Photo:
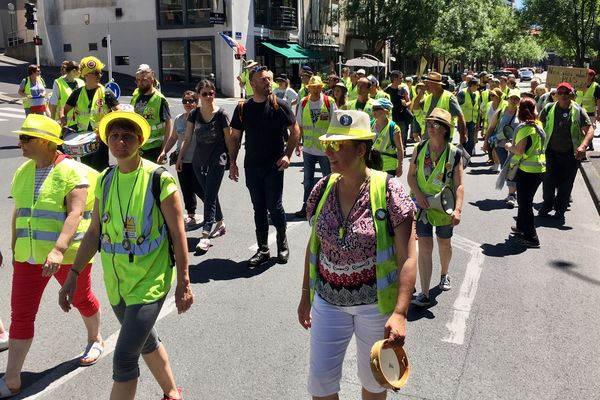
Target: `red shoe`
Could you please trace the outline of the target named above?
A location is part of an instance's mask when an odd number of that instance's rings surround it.
[[[165,396],[160,400],[183,400],[182,391],[182,389],[181,388],[177,388],[178,392],[178,398],[174,398],[167,395],[163,395]]]

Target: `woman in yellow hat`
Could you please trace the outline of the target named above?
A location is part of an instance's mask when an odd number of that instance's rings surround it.
[[[134,399],[139,374],[138,361],[141,354],[165,394],[164,399],[181,399],[181,389],[177,388],[164,346],[159,341],[154,325],[173,280],[177,280],[175,300],[179,313],[187,312],[193,301],[188,271],[188,253],[183,221],[182,205],[174,179],[165,169],[140,157],[140,147],[150,136],[150,126],[142,116],[133,112],[119,111],[108,115],[100,122],[99,131],[102,140],[117,160],[117,165],[106,170],[98,179],[92,223],[84,238],[70,274],[59,294],[59,303],[65,312],[69,310],[76,283],[75,279],[85,261],[94,256],[99,244],[109,301],[121,325],[113,360],[113,384],[111,399]],[[172,267],[176,264],[176,273]]]
[[[381,160],[371,150],[375,133],[371,132],[368,114],[355,110],[337,110],[327,132],[319,138],[331,163],[333,174],[320,180],[311,192],[307,205],[308,218],[312,221],[312,233],[307,249],[301,297],[298,309],[298,320],[305,329],[311,328],[310,363],[308,389],[313,398],[337,399],[345,351],[353,335],[357,338],[358,375],[363,389],[363,399],[385,399],[386,391],[374,378],[370,368],[370,349],[377,340],[386,339],[386,347],[402,347],[405,337],[406,314],[414,286],[416,273],[416,258],[415,241],[412,225],[415,208],[407,193],[399,182],[374,168],[381,168]]]

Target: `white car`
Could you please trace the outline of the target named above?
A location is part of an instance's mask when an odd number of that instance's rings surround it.
[[[519,70],[520,80],[523,81],[531,81],[534,77],[534,75],[532,71],[528,68],[522,68],[520,69]]]

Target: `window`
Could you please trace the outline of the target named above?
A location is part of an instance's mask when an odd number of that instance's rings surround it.
[[[89,51],[97,51],[98,49],[97,43],[89,43],[88,45]]]
[[[265,26],[270,27],[273,29],[284,30],[297,29],[297,2],[292,0],[254,0],[254,22],[255,26]]]
[[[213,0],[158,0],[159,27],[173,27],[196,26],[211,26],[209,18],[212,10],[213,12]]]
[[[175,82],[185,82],[186,78],[185,69],[185,65],[184,42],[180,40],[166,40],[161,42],[162,58],[162,75],[164,81]]]
[[[254,22],[255,26],[268,25],[268,0],[254,0]]]
[[[130,65],[129,56],[115,56],[115,64],[118,65]]]
[[[70,44],[63,44],[63,51],[66,52],[72,52],[72,45]]]
[[[196,39],[169,39],[161,40],[159,46],[161,53],[161,81],[172,83],[195,83],[201,79],[208,78],[210,74],[214,72],[214,60],[213,56],[214,52],[213,48],[214,44],[212,38],[200,38]]]

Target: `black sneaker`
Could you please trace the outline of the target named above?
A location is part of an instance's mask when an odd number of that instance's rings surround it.
[[[269,261],[270,259],[270,253],[269,249],[264,250],[258,249],[256,253],[248,260],[248,268],[253,269]]]
[[[545,206],[543,206],[539,209],[538,214],[538,216],[541,217],[549,217],[549,214],[552,209]]]
[[[524,236],[520,235],[515,235],[515,240],[516,238],[517,242],[529,248],[540,248],[540,243],[538,238],[537,240],[537,237],[533,239],[525,238]]]
[[[553,218],[557,220],[560,223],[558,224],[564,225],[565,223],[565,213],[563,212],[556,211],[553,216]]]
[[[300,210],[294,213],[295,217],[301,219],[306,219],[307,214],[306,211],[306,206],[304,205]]]
[[[521,234],[522,236],[522,231],[521,231],[516,227],[518,226],[511,226],[511,231],[516,234]]]

